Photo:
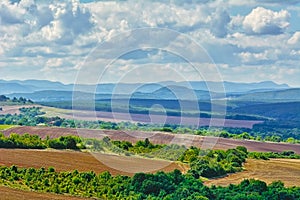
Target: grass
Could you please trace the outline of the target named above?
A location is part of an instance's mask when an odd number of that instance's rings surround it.
[[[0,125],[0,130],[6,130],[11,128],[15,126],[13,125]]]
[[[72,110],[64,109],[57,108],[51,107],[47,107],[43,106],[41,110],[41,111],[47,113],[43,115],[47,117],[50,117],[63,116],[67,114],[71,115],[73,111]]]

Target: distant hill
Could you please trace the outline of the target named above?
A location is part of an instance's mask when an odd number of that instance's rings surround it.
[[[291,88],[286,84],[277,84],[271,81],[266,81],[254,83],[246,83],[230,82],[226,81],[222,82],[215,82],[209,81],[205,82],[201,81],[192,81],[190,82],[180,82],[176,84],[181,86],[190,84],[191,88],[195,90],[204,90],[209,91],[207,90],[218,92],[222,92],[223,90],[227,93],[243,93],[248,92],[254,90],[274,90]]]
[[[193,90],[182,86],[170,85],[171,86],[163,87],[153,92],[152,94],[155,98],[156,99],[174,99],[193,100],[197,99],[200,100],[209,100],[211,99],[211,95],[213,95],[216,93],[200,90]]]
[[[277,90],[286,89],[290,88],[287,84],[277,84],[273,82],[269,81],[262,82],[256,83],[246,83],[222,82],[212,82],[210,81],[206,82],[202,81],[180,82],[169,81],[165,82],[151,83],[109,83],[94,85],[84,85],[80,84],[76,85],[72,84],[65,84],[58,82],[54,82],[46,80],[26,80],[22,81],[18,80],[14,80],[8,81],[4,80],[0,80],[0,94],[25,93],[30,93],[38,91],[48,90],[65,91],[73,91],[74,88],[79,91],[92,93],[103,94],[131,94],[140,92],[141,93],[153,93],[158,90],[167,87],[172,87],[176,89],[176,87],[183,87],[187,88],[191,90],[208,91],[219,93],[224,91],[228,94],[242,94],[251,92],[262,91],[272,91]]]
[[[85,92],[81,92],[79,91],[75,93],[72,92],[74,91],[63,91],[49,90],[45,90],[43,91],[38,91],[31,93],[14,93],[6,95],[7,96],[11,98],[15,97],[20,98],[18,97],[23,97],[29,99],[30,99],[36,102],[52,102],[57,101],[55,102],[62,101],[72,101],[74,96],[74,100],[81,100],[102,99],[108,99],[113,98],[111,94],[97,94]],[[129,96],[127,95],[114,95],[113,97],[116,98],[129,98]]]
[[[172,85],[160,88],[152,92],[145,93],[141,92],[135,92],[131,94],[127,91],[123,90],[123,93],[113,93],[108,91],[107,93],[89,92],[89,90],[85,90],[85,92],[78,91],[76,97],[82,99],[106,99],[115,98],[146,99],[173,100],[179,99],[180,100],[189,100],[210,101],[211,99],[220,100],[227,98],[228,103],[232,103],[239,102],[239,105],[245,104],[244,105],[261,103],[284,102],[293,102],[300,101],[300,88],[287,89],[271,91],[266,91],[262,92],[251,91],[247,93],[240,94],[228,94],[226,95],[221,93],[211,92],[203,90],[194,90],[181,86]],[[63,91],[52,90],[32,91],[36,89],[27,86],[22,86],[17,84],[13,84],[13,88],[18,92],[13,93],[9,93],[7,91],[12,84],[4,84],[1,90],[6,92],[2,92],[10,97],[24,97],[32,100],[36,102],[55,101],[68,101],[72,100],[73,96],[73,91]],[[23,92],[24,90],[30,91],[32,92]],[[150,89],[150,91],[155,88],[154,87]],[[123,84],[122,87],[126,87]],[[103,92],[108,90],[102,90]]]
[[[36,91],[51,90],[68,91],[72,91],[73,87],[73,85],[66,85],[59,82],[53,82],[45,80],[24,80],[26,81],[12,80],[10,81],[0,80],[0,94],[4,94],[21,93],[19,92],[26,93],[31,93]]]
[[[293,89],[275,90],[277,91],[254,92],[241,95],[232,99],[235,99],[241,101],[263,102],[287,102],[300,101],[300,88],[291,88]]]
[[[9,94],[18,92],[22,92],[26,91],[28,93],[32,92],[36,89],[35,88],[34,86],[29,86],[23,85],[16,83],[0,83],[0,94]]]
[[[281,103],[267,103],[251,105],[239,107],[234,109],[230,110],[230,112],[244,114],[252,115],[256,115],[274,118],[276,119],[289,121],[290,120],[295,120],[300,121],[300,102],[283,102]]]

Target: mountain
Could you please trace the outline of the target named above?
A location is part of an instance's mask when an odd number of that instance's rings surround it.
[[[197,90],[193,90],[182,86],[170,85],[171,86],[163,87],[153,92],[152,95],[156,97],[155,99],[172,99],[191,100],[199,99],[204,100],[209,100],[210,98],[210,93],[207,91]]]
[[[28,93],[33,92],[35,90],[34,86],[29,86],[23,85],[16,83],[2,83],[1,81],[0,86],[0,94],[10,94],[16,92],[21,92],[26,91]]]
[[[169,81],[154,83],[107,83],[95,85],[71,84],[65,84],[58,82],[54,82],[46,80],[26,80],[22,81],[18,80],[14,80],[8,81],[4,80],[0,80],[0,84],[2,84],[6,84],[5,89],[6,90],[2,89],[0,92],[4,94],[7,93],[13,93],[22,91],[24,93],[30,93],[36,91],[48,90],[67,91],[73,91],[74,88],[79,91],[96,93],[103,94],[110,94],[116,91],[121,94],[131,94],[135,92],[150,93],[164,87],[172,86],[185,87],[189,89],[198,90],[218,92],[223,92],[225,88],[226,93],[243,93],[258,90],[265,90],[263,91],[272,90],[286,89],[291,88],[285,84],[277,84],[273,82],[269,81],[262,82],[256,83],[246,83],[222,82],[201,81],[179,82]],[[1,89],[5,87],[2,85]]]
[[[26,80],[22,81],[18,80],[14,80],[8,81],[4,80],[0,80],[1,88],[0,90],[1,94],[5,94],[18,93],[20,92],[25,93],[31,93],[36,91],[49,90],[69,91],[72,91],[73,87],[74,86],[70,84],[68,85],[58,82],[54,82],[46,80]]]
[[[25,81],[14,80],[8,81],[4,80],[0,80],[0,93],[12,97],[12,96],[29,98],[35,101],[50,101],[71,100],[73,90],[79,91],[85,93],[96,94],[96,99],[111,98],[119,98],[119,97],[143,99],[183,99],[187,100],[192,99],[207,100],[224,98],[225,94],[223,94],[225,88],[226,96],[232,99],[243,101],[258,101],[281,100],[290,101],[299,100],[298,95],[299,91],[296,89],[291,89],[287,84],[279,84],[269,81],[254,83],[212,82],[197,81],[185,82],[179,82],[169,81],[154,83],[109,83],[93,85],[73,84],[65,84],[58,82],[54,82],[46,80],[23,80]]]
[[[189,85],[190,83],[191,88],[195,90],[204,90],[208,91],[221,92],[225,91],[227,93],[242,93],[249,92],[255,90],[274,90],[291,88],[286,84],[277,84],[271,81],[267,81],[255,83],[242,83],[223,81],[225,82],[215,82],[209,81],[205,82],[201,81],[193,81],[189,82],[179,82],[178,85]]]

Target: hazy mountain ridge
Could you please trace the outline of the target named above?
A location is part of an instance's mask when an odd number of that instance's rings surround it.
[[[8,81],[4,80],[0,80],[1,87],[0,89],[0,93],[3,94],[19,93],[20,92],[25,93],[29,93],[46,90],[68,91],[79,90],[77,91],[105,94],[117,93],[120,94],[131,94],[135,92],[148,93],[152,93],[164,87],[184,87],[193,90],[198,90],[216,92],[220,93],[224,92],[229,93],[243,93],[252,91],[257,90],[271,90],[286,89],[291,88],[286,84],[277,84],[271,81],[267,81],[256,83],[249,83],[221,82],[201,81],[181,82],[167,81],[169,82],[147,83],[120,83],[116,84],[112,83],[108,83],[95,85],[69,84],[65,84],[58,82],[54,82],[46,80],[27,80],[23,81],[15,80]]]
[[[73,99],[73,90],[79,91],[76,94],[76,98],[82,99],[89,98],[97,99],[120,98],[153,99],[160,99],[169,100],[173,99],[190,100],[203,100],[208,101],[211,99],[224,99],[226,96],[228,100],[266,102],[273,101],[282,101],[286,102],[295,101],[300,101],[300,89],[292,88],[285,84],[279,84],[269,81],[254,83],[214,82],[195,81],[187,82],[173,82],[173,81],[154,83],[125,83],[115,84],[111,83],[95,85],[83,85],[65,84],[58,82],[53,82],[45,80],[30,80],[20,81],[16,80],[10,81],[0,80],[0,94],[4,94],[10,97],[20,97],[20,96],[31,99],[34,101],[68,101]],[[214,93],[214,89],[220,91]]]

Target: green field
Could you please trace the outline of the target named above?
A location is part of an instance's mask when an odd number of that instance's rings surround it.
[[[6,130],[11,128],[15,126],[13,125],[0,125],[0,130]]]

